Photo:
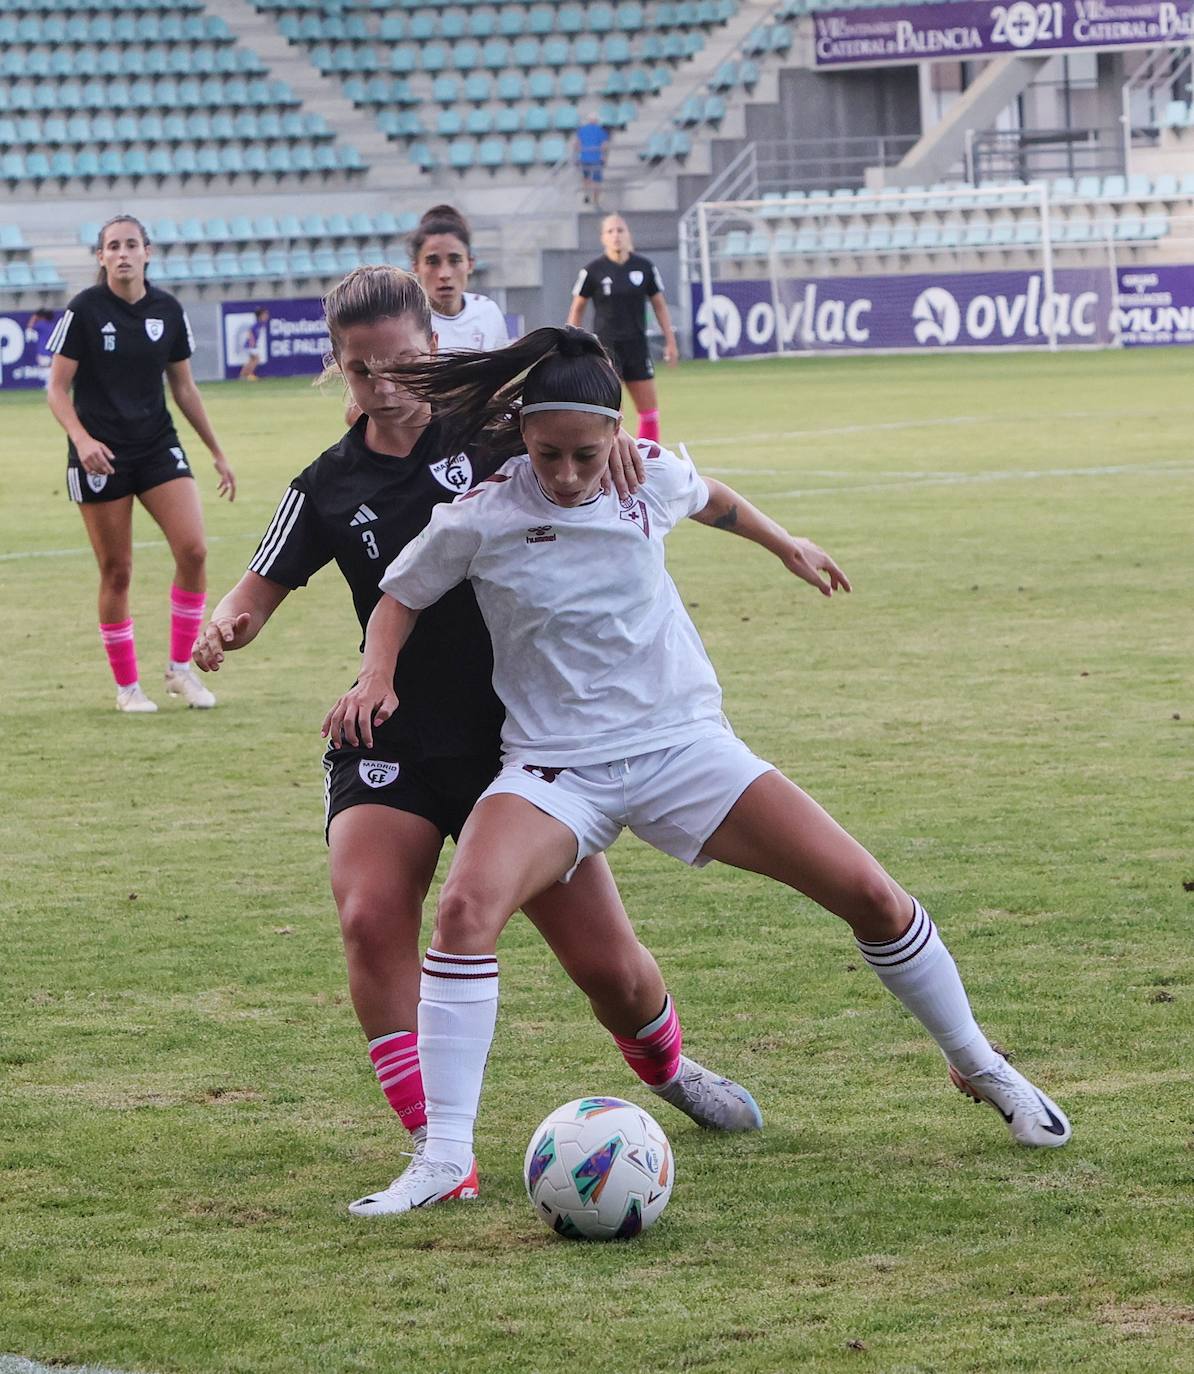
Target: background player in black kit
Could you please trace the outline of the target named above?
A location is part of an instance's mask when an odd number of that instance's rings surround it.
[[[331,750],[325,758],[329,868],[345,946],[351,995],[383,1093],[418,1143],[425,1124],[415,1028],[419,989],[422,909],[446,835],[457,835],[476,799],[497,771],[502,709],[491,686],[492,649],[471,589],[463,586],[422,617],[394,683],[400,706],[367,748]],[[389,561],[422,533],[435,509],[493,473],[507,455],[489,455],[445,439],[429,408],[386,375],[389,368],[433,352],[431,307],[416,278],[396,267],[359,267],[327,295],[325,310],[336,361],[362,414],[349,431],[292,482],[243,578],[216,608],[194,651],[199,667],[217,670],[226,652],[249,644],[287,595],[333,559],[349,585],[362,631],[380,595],[379,580]],[[647,1042],[658,1021],[674,1010],[656,963],[635,937],[604,858],[582,865],[570,885],[555,885],[525,908],[642,1080],[702,1125],[723,1130],[758,1129],[762,1120],[748,1092],[684,1057],[678,1078],[655,1082],[662,1056]],[[350,1205],[356,1216],[387,1215],[384,1189]]]
[[[629,230],[623,217],[613,213],[603,219],[601,235],[604,253],[581,270],[575,284],[566,324],[578,327],[582,322],[587,301],[593,301],[596,317],[594,330],[612,360],[616,371],[630,392],[639,416],[638,438],[658,441],[660,437],[658,398],[646,332],[645,306],[649,301],[665,338],[664,361],[672,365],[678,360],[678,349],[658,269],[650,260],[634,252]]]
[[[67,493],[79,507],[100,568],[99,629],[117,685],[117,708],[124,712],[147,713],[158,709],[140,687],[128,593],[132,567],[132,504],[135,495],[163,531],[176,562],[171,597],[171,644],[165,689],[194,707],[214,707],[216,698],[195,674],[189,656],[204,615],[206,554],[201,506],[191,470],[164,399],[162,377],[165,372],[175,402],[213,455],[221,495],[235,498],[236,480],[210,425],[188,361],[194,348],[190,327],[179,301],[146,280],[150,246],[143,224],[123,214],[106,222],[95,244],[100,271],[98,284],[74,296],[50,337],[51,366],[47,394],[51,411],[68,435]]]

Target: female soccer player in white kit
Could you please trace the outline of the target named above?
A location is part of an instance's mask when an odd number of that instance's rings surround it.
[[[440,352],[461,351],[489,351],[506,346],[510,342],[504,314],[493,299],[467,290],[470,276],[476,265],[471,246],[471,231],[463,216],[451,206],[442,204],[433,207],[424,214],[409,240],[412,268],[426,291],[432,310],[432,323]]]
[[[547,329],[485,359],[441,359],[396,369],[413,393],[435,394],[444,415],[492,415],[504,429],[519,425],[527,451],[454,504],[438,507],[427,528],[385,571],[382,598],[370,620],[360,680],[324,719],[332,744],[355,743],[394,710],[393,666],[420,613],[461,581],[471,581],[494,644],[494,685],[506,707],[502,769],[470,814],[439,900],[434,940],[423,965],[418,1038],[429,1117],[425,1149],[391,1190],[391,1210],[411,1209],[452,1198],[473,1169],[472,1134],[498,1003],[497,937],[517,905],[609,846],[623,827],[695,867],[714,859],[776,878],[848,921],[866,963],[937,1042],[959,1089],[999,1110],[1018,1144],[1063,1146],[1071,1132],[1062,1110],[992,1048],[974,1018],[956,967],[926,910],[809,797],[734,735],[723,715],[717,677],[664,566],[663,539],[684,516],[730,528],[767,547],[826,596],[850,584],[822,549],[793,538],[719,483],[704,481],[688,462],[649,444],[646,485],[621,502],[602,493],[600,482],[619,423],[620,385],[597,339],[580,331]]]

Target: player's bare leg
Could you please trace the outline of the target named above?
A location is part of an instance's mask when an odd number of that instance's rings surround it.
[[[626,381],[624,384],[629,391],[635,406],[639,421],[637,437],[644,439],[659,440],[659,405],[656,384],[653,379],[634,381]]]
[[[751,1094],[739,1084],[708,1069],[682,1053],[683,1037],[679,1016],[655,960],[636,938],[604,854],[585,859],[568,884],[554,884],[523,906],[572,980],[589,998],[596,1018],[608,1029],[630,1067],[654,1093],[707,1129],[726,1131],[758,1130],[763,1118]]]
[[[355,1214],[376,1216],[400,1214],[440,1202],[477,1196],[476,1162],[472,1150],[473,1130],[486,1062],[496,1022],[498,991],[497,939],[513,912],[568,872],[576,858],[576,838],[569,829],[518,797],[500,795],[481,799],[464,826],[449,875],[440,894],[434,940],[424,959],[419,1010],[419,1052],[427,1104],[428,1132],[423,1151],[387,1190],[352,1206]],[[518,846],[509,844],[509,836],[518,835]]]
[[[217,704],[214,694],[198,677],[191,662],[191,650],[203,622],[206,582],[206,544],[201,504],[196,483],[190,476],[182,476],[141,493],[142,503],[165,535],[175,561],[175,570],[171,593],[171,648],[165,678],[167,693],[182,699],[192,708],[209,709]]]
[[[934,1038],[950,1065],[951,1077],[958,1087],[999,1110],[1018,1144],[1053,1147],[1065,1144],[1070,1137],[1070,1126],[1060,1109],[994,1050],[975,1021],[956,966],[924,908],[887,875],[880,864],[801,789],[775,770],[752,782],[702,850],[712,858],[772,877],[808,896],[852,925],[861,955],[885,985]]]
[[[96,558],[99,571],[98,611],[100,635],[117,688],[116,704],[119,711],[134,714],[148,714],[157,712],[157,705],[147,697],[139,682],[133,622],[129,614],[129,594],[132,572],[132,499],[130,495],[111,501],[80,504],[79,509]]]

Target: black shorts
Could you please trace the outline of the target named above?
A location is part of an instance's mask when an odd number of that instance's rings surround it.
[[[496,754],[486,757],[442,758],[404,763],[394,749],[376,746],[372,749],[354,748],[327,749],[324,755],[325,785],[325,838],[332,819],[342,811],[361,804],[381,805],[426,818],[444,834],[457,838],[476,801],[495,776],[500,765]]]
[[[194,477],[182,446],[164,446],[129,458],[115,454],[113,465],[115,470],[111,475],[88,473],[82,468],[74,444],[68,445],[67,489],[69,499],[76,503],[99,503],[137,495],[177,478]]]
[[[646,337],[640,339],[628,340],[601,340],[613,363],[615,370],[623,381],[645,381],[654,378],[654,367]]]

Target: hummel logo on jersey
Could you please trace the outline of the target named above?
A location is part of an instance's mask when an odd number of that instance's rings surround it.
[[[367,505],[362,504],[358,509],[356,513],[350,521],[350,527],[357,527],[369,523],[378,519],[378,516]]]
[[[555,542],[557,537],[551,525],[528,528],[526,535],[526,544],[534,544],[550,542]]]
[[[620,518],[636,525],[646,537],[650,537],[648,510],[645,501],[631,497],[626,497],[621,503]]]

